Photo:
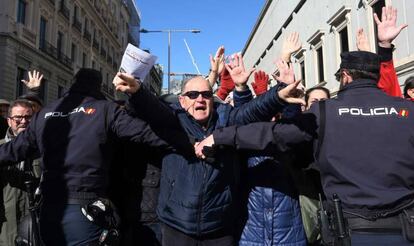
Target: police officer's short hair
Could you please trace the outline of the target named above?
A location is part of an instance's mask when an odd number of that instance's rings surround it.
[[[340,81],[340,75],[343,71],[347,71],[347,73],[351,76],[353,80],[362,79],[371,79],[377,81],[379,80],[380,74],[378,73],[370,72],[361,70],[353,69],[340,69],[335,75],[337,80]]]
[[[33,110],[33,106],[31,102],[29,100],[23,99],[17,99],[13,101],[10,104],[8,111],[8,117],[10,117],[12,113],[12,109],[15,107],[19,106],[27,108],[31,108],[29,109]]]
[[[408,94],[408,90],[414,88],[414,76],[412,76],[408,77],[405,81],[404,86],[404,97],[406,98],[410,98],[410,96]]]

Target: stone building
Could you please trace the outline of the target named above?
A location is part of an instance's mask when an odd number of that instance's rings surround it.
[[[0,98],[11,100],[24,93],[25,89],[20,80],[26,77],[27,71],[35,69],[44,74],[44,81],[41,91],[42,98],[45,102],[52,101],[61,96],[71,84],[73,75],[82,67],[88,67],[100,70],[103,76],[102,92],[109,98],[114,98],[114,89],[111,83],[113,77],[118,69],[121,58],[128,41],[129,29],[128,25],[130,13],[125,1],[121,0],[1,0],[0,19]]]
[[[358,28],[363,28],[368,35],[372,51],[376,53],[376,27],[373,17],[374,12],[381,16],[381,8],[389,3],[388,1],[382,0],[267,0],[242,52],[247,67],[254,66],[270,74],[276,70],[273,62],[279,54],[283,40],[289,32],[298,31],[304,48],[294,55],[295,69],[296,74],[302,77],[307,88],[322,85],[328,87],[335,95],[340,85],[335,79],[334,74],[340,65],[340,52],[356,49],[356,32]],[[394,53],[394,62],[401,85],[406,78],[414,73],[414,34],[413,30],[414,24],[414,17],[409,11],[414,8],[414,1],[410,0],[393,1],[393,6],[398,9],[398,24],[406,23],[410,26],[403,31],[394,42],[396,49]]]

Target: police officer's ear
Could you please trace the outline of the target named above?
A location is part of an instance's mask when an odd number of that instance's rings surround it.
[[[353,79],[348,70],[344,69],[343,69],[339,72],[341,73],[340,78],[340,80],[341,84],[345,85],[352,82],[353,80]]]

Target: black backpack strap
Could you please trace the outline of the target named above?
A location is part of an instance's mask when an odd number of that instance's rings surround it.
[[[322,144],[324,139],[326,124],[326,102],[325,100],[318,102],[319,106],[319,121],[318,138],[317,148],[316,150],[315,157],[318,161],[319,160],[319,156]]]

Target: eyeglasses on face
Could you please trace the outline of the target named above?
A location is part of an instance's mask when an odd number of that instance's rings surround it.
[[[184,92],[183,96],[186,96],[190,98],[190,99],[194,99],[198,98],[201,93],[201,96],[205,99],[211,99],[213,96],[213,92],[211,91],[189,91],[185,93]]]
[[[17,115],[9,117],[11,119],[16,122],[21,122],[24,118],[26,121],[30,121],[32,117],[32,115]]]

